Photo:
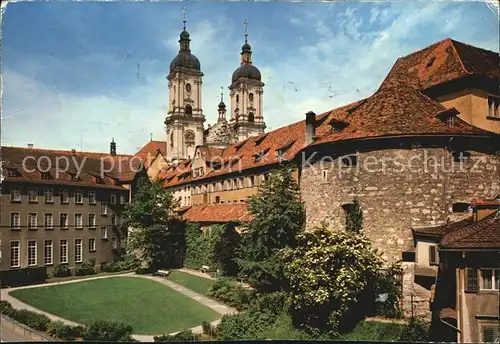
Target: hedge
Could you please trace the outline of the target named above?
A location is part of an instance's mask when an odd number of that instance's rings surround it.
[[[47,271],[46,267],[31,267],[29,268],[25,268],[12,270],[8,270],[0,271],[0,275],[1,285],[3,287],[10,286],[8,287],[22,286],[34,284],[40,284],[46,281],[47,275]]]

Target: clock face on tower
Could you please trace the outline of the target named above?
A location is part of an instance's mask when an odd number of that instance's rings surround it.
[[[193,146],[195,142],[195,135],[193,131],[189,130],[187,130],[184,135],[186,146]]]

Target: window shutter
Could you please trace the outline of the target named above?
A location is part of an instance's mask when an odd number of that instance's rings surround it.
[[[432,245],[433,246],[429,246],[429,263],[430,265],[437,264],[437,257],[436,246]]]
[[[466,268],[466,285],[465,290],[469,292],[476,292],[479,290],[478,277],[478,270],[474,268]]]
[[[499,340],[499,329],[498,327],[490,326],[486,326],[482,328],[483,342],[491,342],[491,343],[495,342]]]

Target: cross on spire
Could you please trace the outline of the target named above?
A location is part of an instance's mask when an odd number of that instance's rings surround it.
[[[223,86],[221,86],[221,102],[223,102]]]
[[[248,33],[248,24],[249,24],[247,20],[246,19],[243,23],[243,25],[245,28],[245,43],[247,43]]]
[[[183,29],[186,30],[186,14],[187,8],[185,5],[183,8]]]

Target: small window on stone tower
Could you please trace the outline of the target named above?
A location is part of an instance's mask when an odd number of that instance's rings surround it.
[[[236,103],[239,103],[239,95],[236,95]]]
[[[249,101],[252,102],[253,102],[254,98],[254,97],[253,93],[250,93],[249,96]]]
[[[250,123],[254,123],[255,120],[254,115],[254,114],[250,112],[248,115],[248,122]]]
[[[191,86],[188,82],[188,84],[186,84],[186,90],[188,93],[191,92]]]
[[[191,105],[186,105],[185,108],[185,114],[188,115],[192,115],[192,109]]]

